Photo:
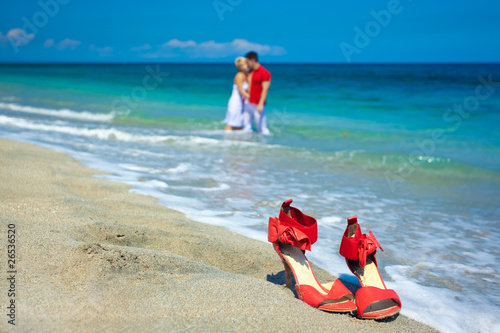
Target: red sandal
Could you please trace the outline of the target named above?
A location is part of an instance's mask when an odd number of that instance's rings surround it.
[[[346,262],[349,268],[358,279],[360,281],[361,287],[356,293],[357,317],[364,319],[380,319],[396,315],[401,309],[401,302],[396,292],[386,287],[378,269],[378,264],[375,255],[377,246],[384,251],[370,230],[368,235],[361,233],[361,229],[357,221],[357,216],[348,217],[348,225],[341,242],[339,253],[346,258]]]
[[[353,312],[356,308],[353,295],[338,279],[333,282],[323,285],[318,282],[305,255],[305,250],[311,250],[311,245],[315,243],[317,239],[317,223],[315,219],[290,206],[292,199],[289,199],[282,204],[281,210],[278,218],[274,218],[270,217],[269,221],[268,238],[283,261],[285,269],[287,287],[291,289],[291,274],[293,273],[296,285],[296,291],[299,298],[306,303],[323,311],[344,313],[347,312]]]

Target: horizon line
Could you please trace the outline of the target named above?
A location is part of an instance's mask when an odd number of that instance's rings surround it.
[[[102,61],[0,61],[0,65],[16,65],[14,64],[25,65],[27,64],[32,65],[59,64],[63,65],[67,64],[96,65],[118,65],[141,64],[184,64],[188,65],[199,64],[229,64],[234,65],[234,61],[174,61],[176,62],[168,61],[160,61],[156,62],[152,61],[108,61],[110,62]],[[420,65],[455,64],[459,65],[472,64],[500,64],[500,61],[469,61],[465,62],[461,61],[454,62],[450,61],[443,61],[415,62],[412,61],[390,62],[324,62],[320,61],[316,62],[298,61],[283,61],[279,62],[275,61],[265,61],[259,63],[268,64],[303,64],[312,65],[316,64],[321,65]]]

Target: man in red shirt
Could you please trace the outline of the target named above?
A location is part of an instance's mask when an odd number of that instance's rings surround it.
[[[251,71],[248,76],[249,86],[249,98],[248,103],[245,104],[243,118],[244,119],[243,130],[250,132],[252,131],[252,124],[254,119],[255,119],[257,131],[262,134],[268,135],[270,130],[268,130],[265,110],[266,100],[271,81],[271,73],[258,62],[258,54],[252,51],[247,53],[245,57],[247,61],[248,66]]]

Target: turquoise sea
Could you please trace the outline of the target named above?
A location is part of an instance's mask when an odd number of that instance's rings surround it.
[[[132,184],[133,191],[157,196],[162,204],[181,211],[194,220],[221,226],[266,242],[268,217],[277,215],[282,201],[293,197],[294,206],[319,219],[319,239],[308,257],[342,279],[355,282],[338,250],[347,217],[357,215],[364,232],[372,231],[385,249],[378,254],[382,277],[401,295],[404,314],[447,332],[499,332],[500,324],[497,314],[500,308],[500,120],[500,64],[263,64],[273,75],[267,108],[270,136],[224,132],[222,124],[236,71],[233,64],[0,64],[0,136],[66,152],[84,164],[111,173],[101,178]]]

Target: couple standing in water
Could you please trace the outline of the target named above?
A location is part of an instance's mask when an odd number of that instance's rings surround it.
[[[267,135],[269,131],[267,127],[267,123],[265,109],[266,100],[270,85],[271,79],[271,73],[259,63],[257,53],[253,52],[248,52],[245,57],[237,57],[235,64],[239,71],[234,78],[232,94],[229,100],[225,121],[226,125],[225,130],[235,130],[242,129],[247,132],[253,132],[252,126],[255,119],[257,132]]]

